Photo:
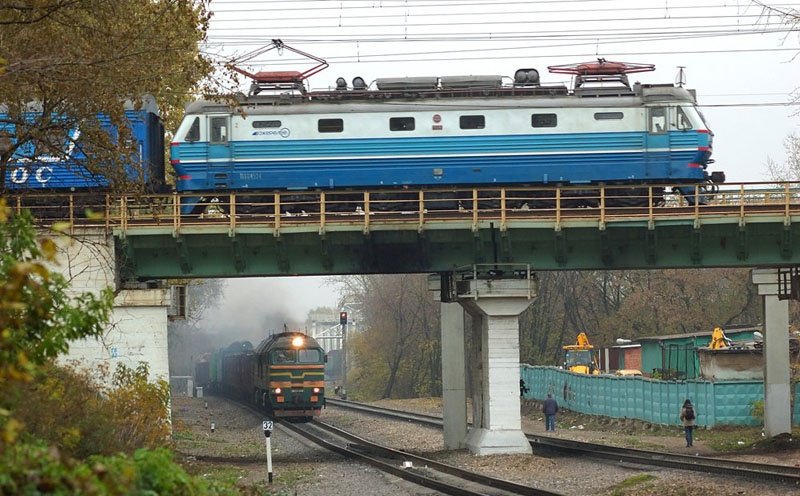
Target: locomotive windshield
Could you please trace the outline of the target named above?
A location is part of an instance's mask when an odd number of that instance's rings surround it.
[[[321,355],[320,350],[314,349],[304,349],[299,351],[299,359],[300,363],[319,363],[321,360]]]
[[[320,363],[322,359],[321,351],[317,349],[302,349],[298,350],[290,349],[281,349],[273,352],[273,363],[277,364],[300,363],[306,364],[309,363]]]
[[[273,362],[277,364],[288,363],[296,363],[296,351],[291,349],[284,349],[273,352]]]
[[[709,129],[709,128],[701,111],[697,107],[691,106],[680,107],[680,109],[685,115],[693,126],[688,129]]]

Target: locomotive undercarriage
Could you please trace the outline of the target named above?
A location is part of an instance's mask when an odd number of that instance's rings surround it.
[[[362,215],[366,212],[418,213],[421,209],[425,211],[470,211],[476,208],[480,210],[500,210],[503,203],[508,210],[550,210],[555,209],[598,208],[602,205],[607,208],[622,208],[660,206],[665,204],[666,188],[661,186],[647,187],[620,186],[618,187],[566,189],[504,189],[488,189],[449,191],[424,191],[422,198],[419,191],[385,191],[370,193],[365,203],[365,193],[348,191],[281,194],[277,205],[274,193],[239,194],[234,197],[220,195],[214,203],[224,214],[241,216],[260,215],[274,215],[278,209],[284,216],[320,214],[324,204],[324,213]],[[693,187],[687,187],[684,195],[691,205]],[[705,203],[708,198],[706,187],[701,187],[701,203]]]

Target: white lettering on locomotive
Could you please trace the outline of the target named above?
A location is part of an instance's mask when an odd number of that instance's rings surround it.
[[[29,167],[16,167],[10,174],[10,180],[16,184],[25,184],[29,178],[33,177],[34,180],[41,184],[45,184],[51,180],[53,171],[52,167],[46,166],[42,166],[31,170]],[[31,177],[31,171],[33,172]]]

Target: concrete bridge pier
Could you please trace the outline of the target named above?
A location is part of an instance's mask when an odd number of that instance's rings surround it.
[[[463,448],[467,432],[466,390],[465,349],[464,330],[464,310],[459,303],[441,303],[441,335],[442,357],[442,377],[444,444],[445,448],[451,450]]]
[[[474,363],[479,364],[478,383],[473,387],[474,423],[467,436],[466,445],[471,452],[477,455],[520,453],[532,453],[531,447],[522,430],[519,391],[519,315],[532,303],[528,297],[500,296],[489,296],[465,299],[461,303],[474,320],[477,333],[480,337],[480,346]],[[508,281],[493,281],[501,285]]]
[[[778,300],[778,269],[754,269],[752,273],[753,283],[757,285],[759,295],[763,296],[765,333],[763,351],[765,388],[764,411],[764,424],[765,434],[770,437],[785,433],[791,433],[790,370],[788,307],[788,300]]]
[[[476,455],[531,453],[531,447],[522,430],[519,393],[519,316],[531,303],[536,291],[535,281],[528,265],[514,268],[512,264],[492,264],[486,267],[477,265],[457,274],[450,273],[429,276],[429,287],[441,300],[442,362],[444,441],[445,449],[467,448]],[[472,353],[469,369],[465,368],[464,311],[470,314],[472,321]],[[468,373],[472,378],[472,427],[467,431],[466,398],[466,378]],[[501,278],[498,274],[516,274],[515,278]]]
[[[170,295],[169,289],[145,285],[121,288],[116,277],[117,261],[115,255],[114,238],[106,233],[104,228],[87,228],[74,232],[72,237],[53,237],[58,247],[57,259],[52,269],[60,272],[70,284],[70,293],[76,295],[86,291],[96,293],[106,288],[112,288],[116,290],[111,317],[106,333],[99,339],[85,339],[70,343],[69,353],[59,359],[63,362],[77,362],[83,368],[94,370],[100,365],[106,366],[112,375],[119,363],[135,369],[142,361],[149,365],[150,381],[159,379],[169,380],[167,330]]]

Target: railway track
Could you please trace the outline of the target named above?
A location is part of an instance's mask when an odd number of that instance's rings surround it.
[[[510,495],[555,496],[563,494],[547,490],[524,485],[475,473],[409,453],[380,445],[359,437],[319,420],[304,424],[281,424],[286,428],[322,446],[343,456],[366,463],[383,471],[417,484],[450,495]]]
[[[367,464],[385,472],[414,483],[449,495],[460,496],[500,496],[515,495],[538,496],[562,496],[564,494],[483,475],[372,442],[319,420],[306,423],[296,423],[282,422],[278,425],[307,439],[322,447],[347,458]],[[233,402],[259,416],[265,416],[263,412],[250,405],[228,398]]]
[[[716,458],[676,454],[637,449],[616,447],[587,442],[568,440],[551,436],[526,434],[533,448],[542,448],[567,453],[580,453],[608,460],[621,461],[643,465],[665,467],[707,473],[728,475],[761,481],[779,482],[800,487],[800,469],[794,467],[717,459]],[[330,405],[432,426],[442,427],[441,417],[383,408],[343,400],[327,399],[326,402]]]

